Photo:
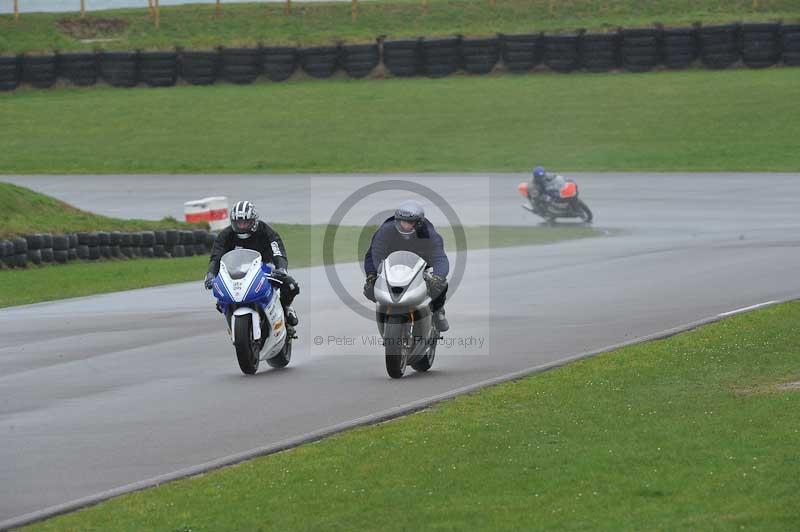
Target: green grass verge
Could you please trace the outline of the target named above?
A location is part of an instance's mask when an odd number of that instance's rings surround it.
[[[418,0],[361,2],[357,21],[352,21],[350,3],[295,4],[293,14],[286,16],[281,3],[263,4],[223,5],[223,17],[215,18],[213,4],[161,8],[161,28],[157,31],[145,8],[91,12],[83,22],[75,14],[23,14],[17,24],[10,15],[0,16],[0,52],[14,52],[92,49],[98,47],[109,49],[171,49],[178,45],[193,48],[208,48],[219,45],[234,46],[262,43],[307,45],[332,43],[341,40],[349,42],[370,42],[378,36],[407,37],[460,34],[470,35],[587,29],[604,31],[625,27],[647,26],[657,22],[673,26],[687,26],[694,22],[712,23],[737,21],[800,20],[800,7],[795,0],[719,0],[698,2],[689,0],[663,0],[643,2],[636,0],[579,0],[551,2],[547,0],[499,0],[494,7],[486,0],[429,0],[427,13],[423,13]],[[116,19],[118,26],[99,23],[98,19]],[[81,42],[87,39],[111,39],[103,42]]]
[[[159,221],[135,220],[120,219],[97,215],[74,207],[49,196],[34,192],[26,188],[6,183],[0,183],[0,239],[15,235],[22,235],[40,232],[60,234],[83,231],[141,231],[145,230],[208,227],[207,224],[189,224],[170,218],[165,218]]]
[[[25,304],[189,281],[201,282],[208,265],[208,255],[176,259],[142,259],[127,261],[82,262],[63,265],[51,265],[19,270],[0,271],[0,308]],[[492,226],[492,227],[465,227],[468,249],[545,244],[564,240],[597,236],[601,233],[589,227],[538,227]],[[323,237],[327,225],[303,225],[273,224],[284,240],[292,269],[322,264]],[[333,249],[334,262],[352,262],[364,256],[372,233],[353,226],[341,226],[338,230]],[[450,252],[455,250],[452,228],[439,228]],[[19,290],[20,285],[27,288],[23,291]]]
[[[796,102],[800,101],[800,68],[762,70],[698,71],[633,74],[598,74],[454,77],[444,79],[344,80],[239,86],[226,85],[126,91],[108,88],[25,91],[0,95],[0,116],[15,127],[0,129],[0,173],[247,173],[445,171],[525,171],[536,163],[564,170],[735,171],[800,171],[800,152],[795,148],[800,131]]]
[[[531,530],[797,530],[800,526],[797,509],[800,390],[781,386],[799,380],[800,303],[795,302],[731,318],[670,339],[634,346],[456,399],[393,422],[351,431],[310,445],[116,499],[33,526],[29,530]]]

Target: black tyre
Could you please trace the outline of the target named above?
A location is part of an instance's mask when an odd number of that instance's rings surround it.
[[[52,237],[52,247],[54,251],[64,251],[69,249],[69,237],[66,235],[56,235]]]
[[[53,256],[54,262],[61,264],[66,263],[69,259],[69,252],[66,250],[53,250]]]
[[[38,265],[42,264],[42,255],[40,249],[29,249],[27,252],[27,261],[33,264]]]
[[[256,374],[259,364],[259,357],[257,341],[253,339],[252,328],[252,319],[251,315],[244,315],[242,316],[237,316],[234,323],[234,345],[236,352],[238,364],[242,372],[249,375]]]
[[[588,207],[582,200],[578,199],[576,205],[578,209],[582,219],[583,219],[584,223],[591,223],[593,219],[593,215],[591,211]]]
[[[428,353],[421,359],[410,365],[415,371],[422,372],[428,371],[432,367],[435,357],[436,347],[436,343],[434,343]]]
[[[40,249],[42,262],[46,264],[53,263],[54,261],[54,253],[53,249],[48,247],[41,250]]]
[[[404,343],[408,341],[409,334],[407,334],[408,325],[400,317],[390,316],[386,324],[384,330],[385,363],[387,372],[391,378],[401,378],[404,374],[407,363],[407,350]]]
[[[268,365],[274,368],[282,368],[288,365],[291,359],[292,349],[292,341],[288,336],[288,334],[283,348],[278,354],[271,358],[267,359]]]
[[[27,250],[37,250],[43,248],[43,236],[40,234],[34,234],[28,235],[25,238],[27,242]]]

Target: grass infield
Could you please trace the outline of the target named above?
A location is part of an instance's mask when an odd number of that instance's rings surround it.
[[[642,1],[634,0],[500,0],[494,3],[484,0],[429,0],[426,13],[418,0],[360,1],[357,20],[352,19],[350,2],[294,3],[292,15],[287,16],[281,3],[222,4],[222,17],[216,18],[214,3],[161,8],[160,29],[156,29],[147,9],[123,9],[108,11],[90,11],[82,21],[76,14],[22,14],[17,24],[11,15],[0,15],[0,53],[61,50],[124,49],[173,49],[177,46],[199,49],[220,46],[253,46],[259,43],[301,45],[331,44],[340,41],[357,43],[374,41],[379,35],[394,38],[449,35],[484,36],[499,33],[519,33],[573,31],[583,28],[594,31],[614,31],[618,27],[643,27],[658,23],[670,26],[688,26],[695,22],[707,24],[741,21],[800,21],[800,5],[794,0],[715,0],[711,1],[673,0]]]
[[[458,398],[395,421],[347,432],[309,445],[114,499],[93,507],[31,526],[28,530],[172,530],[176,531],[273,530],[730,530],[797,530],[800,526],[797,509],[800,388],[798,362],[800,303],[794,302],[742,315],[664,340],[633,346]]]
[[[567,171],[800,171],[800,152],[795,148],[800,131],[796,102],[800,101],[800,67],[761,70],[697,71],[633,74],[544,74],[428,79],[294,81],[280,84],[228,85],[139,90],[98,88],[45,91],[23,90],[0,95],[0,116],[14,127],[0,128],[0,172],[12,174],[39,173],[313,173],[322,172],[529,171],[535,163]]]

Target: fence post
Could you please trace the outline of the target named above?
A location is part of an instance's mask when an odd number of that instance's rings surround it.
[[[221,0],[216,0],[215,9],[215,16],[217,17],[221,16]]]
[[[357,20],[358,14],[358,0],[352,0],[351,3],[351,21],[354,22]]]
[[[291,0],[286,0],[285,7],[285,13],[286,15],[290,15],[291,13]]]
[[[428,10],[428,0],[422,0],[422,10],[423,14],[427,14]]]
[[[159,0],[154,0],[155,14],[155,26],[157,30],[160,29],[160,9]]]
[[[80,11],[81,9],[80,17],[83,18],[85,17],[85,0],[81,0],[81,4]]]
[[[14,19],[16,23],[19,19],[19,9],[18,0],[14,0],[13,8],[14,10]]]

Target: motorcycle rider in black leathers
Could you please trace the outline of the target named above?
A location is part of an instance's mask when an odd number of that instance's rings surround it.
[[[432,274],[426,274],[425,278],[431,298],[431,309],[435,325],[439,331],[444,332],[450,329],[443,306],[445,302],[447,289],[447,276],[449,272],[449,261],[445,253],[443,240],[429,220],[425,218],[424,209],[418,202],[411,200],[402,203],[396,210],[394,216],[387,219],[373,235],[370,246],[365,256],[364,266],[367,277],[364,287],[364,296],[374,302],[374,285],[377,278],[377,267],[390,253],[401,250],[413,252],[423,258],[432,269]]]
[[[275,278],[280,285],[280,298],[287,324],[294,327],[299,321],[296,313],[290,304],[299,292],[299,285],[287,272],[288,260],[285,248],[280,236],[271,226],[260,220],[257,211],[250,201],[239,201],[230,211],[231,225],[220,232],[213,245],[208,270],[204,283],[205,288],[210,290],[213,286],[213,280],[219,272],[221,258],[225,253],[238,248],[250,249],[261,253],[263,262],[275,264],[275,268],[271,276]]]

